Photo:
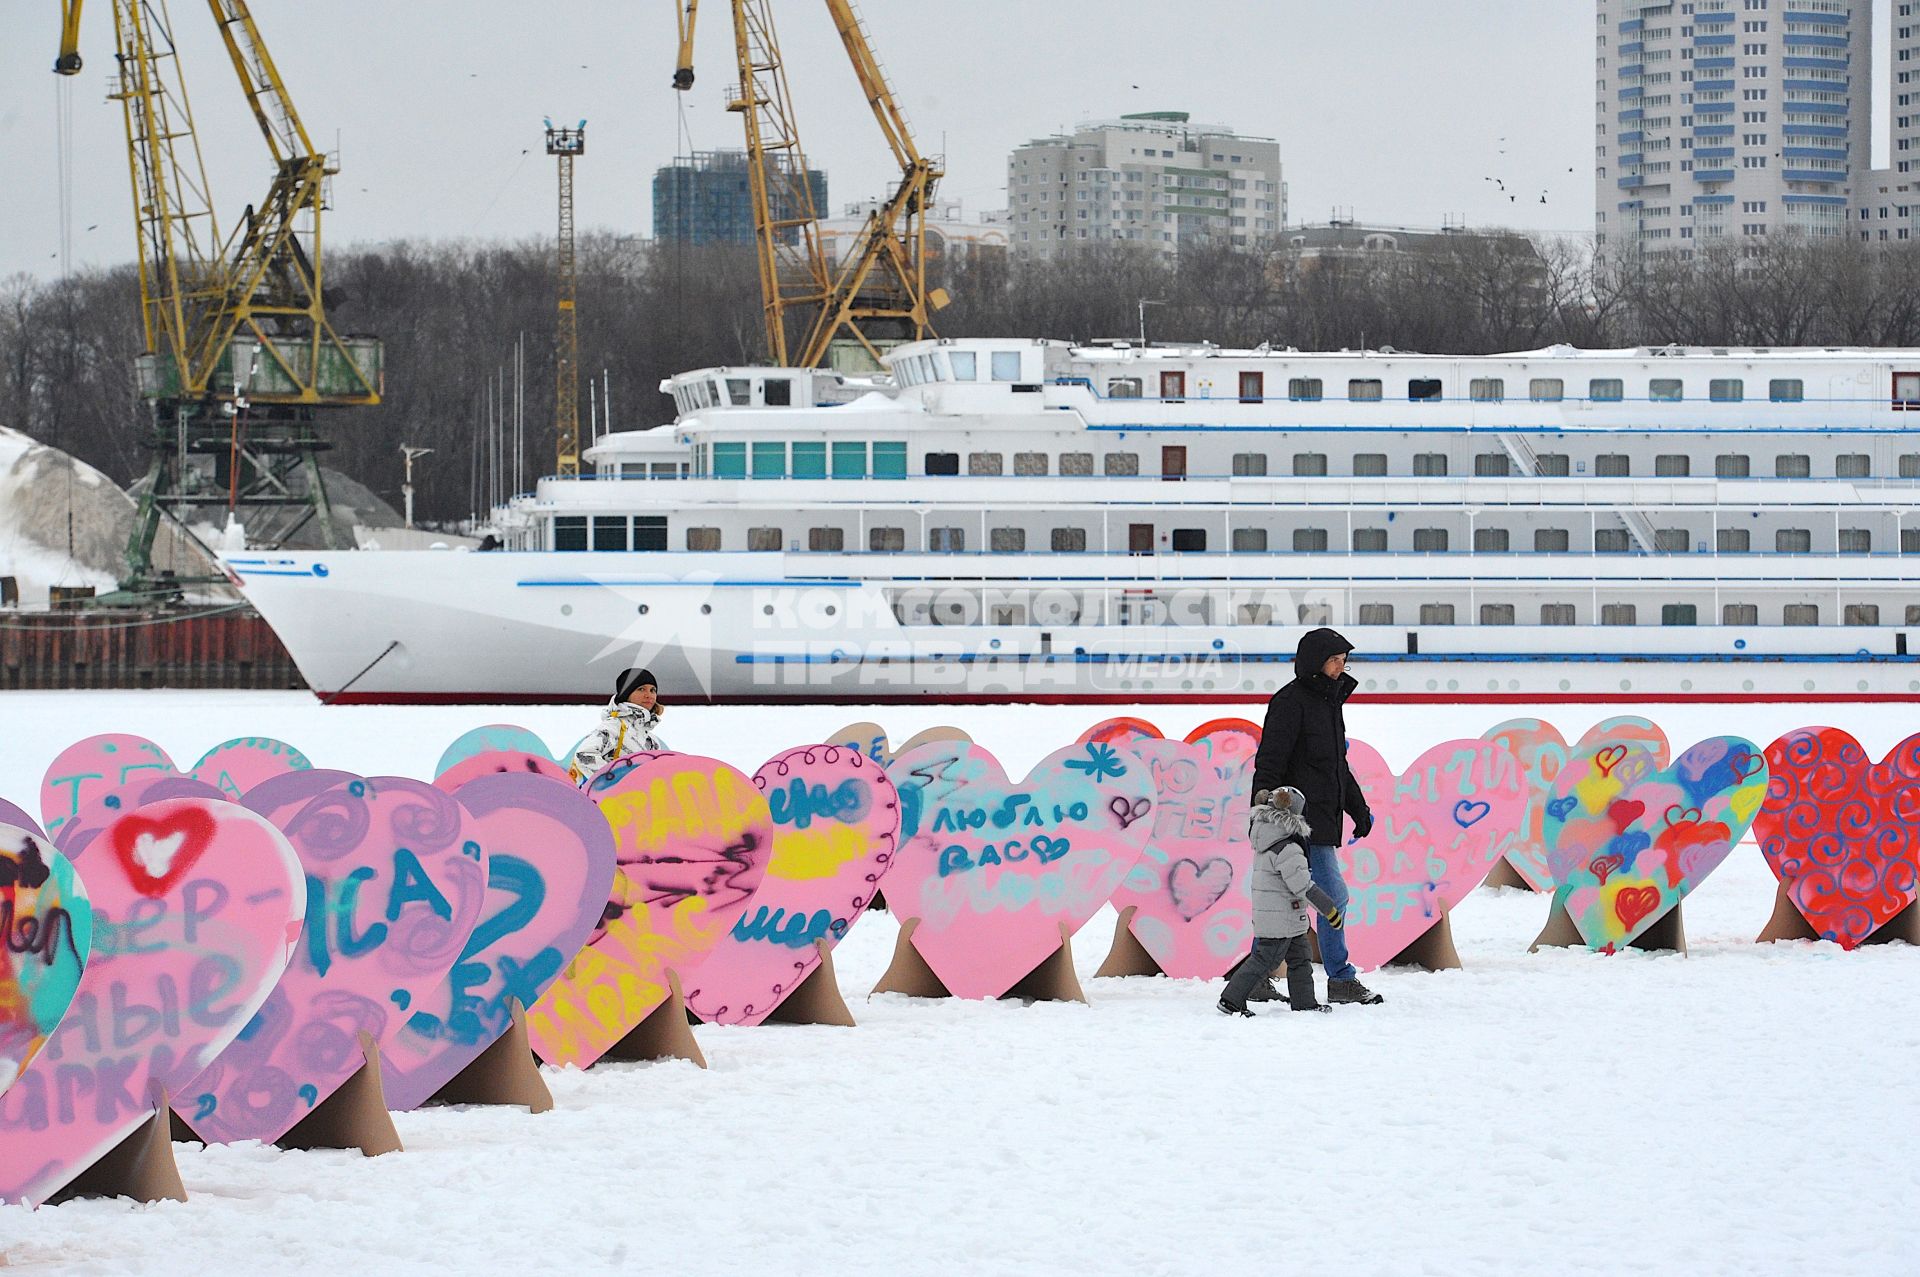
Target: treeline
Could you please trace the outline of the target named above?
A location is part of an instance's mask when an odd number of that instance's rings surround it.
[[[1044,336],[1080,340],[1136,337],[1143,300],[1151,340],[1327,349],[1373,347],[1469,354],[1567,344],[1920,345],[1920,247],[1784,240],[1643,265],[1597,260],[1579,243],[1461,235],[1419,252],[1330,254],[1307,259],[1224,249],[1192,250],[1172,265],[1122,245],[1094,247],[1041,263],[982,256],[948,265],[941,280],[956,299],[937,319],[942,334]],[[328,280],[329,312],[342,332],[379,334],[386,343],[386,400],[377,408],[335,412],[329,463],[398,505],[402,442],[436,450],[416,467],[416,506],[423,521],[455,521],[486,507],[489,389],[504,376],[508,413],[521,404],[525,486],[552,468],[554,272],[551,242],[405,243],[331,253]],[[698,366],[754,362],[763,346],[756,266],[745,248],[656,245],[601,234],[583,238],[578,256],[582,431],[587,430],[588,379],[609,388],[615,427],[638,428],[666,420],[672,407],[656,390],[663,377]],[[132,359],[142,346],[134,269],[125,267],[46,284],[21,275],[0,283],[0,422],[77,455],[125,483],[145,471],[146,409],[133,393]],[[522,341],[527,356],[516,384],[514,352]]]

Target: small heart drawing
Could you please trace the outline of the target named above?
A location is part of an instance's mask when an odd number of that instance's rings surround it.
[[[1555,819],[1563,820],[1568,817],[1578,804],[1578,798],[1572,795],[1551,799],[1546,805],[1546,812]]]
[[[1622,926],[1629,931],[1634,930],[1641,920],[1649,916],[1660,904],[1661,892],[1656,886],[1623,887],[1614,895],[1614,911]]]
[[[1169,869],[1168,884],[1176,911],[1189,922],[1206,912],[1232,888],[1234,876],[1234,862],[1216,856],[1201,865],[1190,859],[1183,858],[1173,862]]]
[[[129,881],[146,897],[159,897],[167,894],[193,867],[210,845],[214,832],[215,821],[202,807],[182,806],[165,816],[152,817],[138,811],[128,813],[111,826],[111,847],[123,866]]]
[[[1486,817],[1491,812],[1491,805],[1485,802],[1462,800],[1455,803],[1453,809],[1453,820],[1463,828],[1470,827]]]
[[[1602,748],[1593,755],[1593,767],[1602,775],[1610,775],[1614,768],[1628,753],[1628,746],[1616,744]]]
[[[1645,806],[1643,802],[1620,799],[1610,803],[1607,810],[1607,816],[1616,829],[1624,830],[1630,827],[1644,814]]]
[[[1621,868],[1625,859],[1616,853],[1597,857],[1589,862],[1589,868],[1603,887],[1611,874]]]
[[[1667,808],[1664,814],[1664,821],[1667,827],[1671,828],[1677,825],[1699,823],[1702,818],[1701,810],[1696,807],[1683,807],[1677,804]]]

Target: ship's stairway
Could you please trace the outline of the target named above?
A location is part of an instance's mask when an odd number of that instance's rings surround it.
[[[1644,512],[1635,507],[1616,507],[1616,512],[1637,544],[1639,552],[1649,554],[1654,553],[1656,541],[1653,525]]]
[[[1538,463],[1536,454],[1524,435],[1508,432],[1501,432],[1498,436],[1503,447],[1514,464],[1518,474],[1529,477],[1538,476]]]

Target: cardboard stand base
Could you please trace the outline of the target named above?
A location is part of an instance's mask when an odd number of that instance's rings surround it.
[[[1863,943],[1868,945],[1900,942],[1920,946],[1920,903],[1908,906],[1870,934]]]
[[[1513,866],[1504,856],[1494,866],[1484,881],[1483,886],[1497,888],[1514,888],[1531,892],[1536,890]]]
[[[883,893],[877,890],[866,907],[870,911],[888,912],[889,908]]]
[[[1820,936],[1801,914],[1788,895],[1785,884],[1778,884],[1773,913],[1755,943],[1765,943],[1784,940],[1819,940]],[[1910,904],[1869,934],[1861,943],[1867,945],[1901,942],[1920,946],[1920,904]]]
[[[524,1008],[518,999],[510,999],[511,1020],[506,1032],[426,1101],[430,1104],[514,1105],[526,1107],[530,1113],[544,1113],[555,1107],[552,1095],[535,1061],[527,1033]]]
[[[1399,953],[1381,965],[1418,967],[1430,971],[1453,970],[1463,969],[1452,935],[1449,913],[1443,908],[1437,921]]]
[[[668,999],[603,1054],[602,1059],[642,1061],[666,1059],[685,1059],[704,1069],[707,1062],[690,1028],[680,980],[676,972],[670,970],[667,974],[670,993]]]
[[[152,1117],[48,1200],[51,1205],[82,1197],[126,1197],[141,1202],[168,1200],[185,1202],[188,1198],[172,1153],[170,1111],[163,1094]]]
[[[1025,1001],[1073,1001],[1085,1004],[1088,1000],[1080,984],[1073,964],[1071,946],[1072,931],[1064,921],[1059,927],[1060,947],[1002,995],[1002,999],[1019,999]]]
[[[896,940],[895,952],[888,967],[870,992],[869,997],[882,992],[893,992],[915,997],[942,998],[951,996],[950,992],[912,944],[912,936],[921,921],[917,918],[909,918],[903,922]]]
[[[1156,976],[1164,974],[1163,970],[1131,931],[1130,922],[1138,907],[1129,904],[1121,910],[1116,926],[1115,934],[1108,954],[1095,974],[1095,978],[1110,977]]]
[[[776,1023],[854,1027],[856,1023],[839,990],[829,945],[822,939],[815,942],[820,954],[820,962],[762,1023]]]
[[[1687,951],[1681,903],[1676,905],[1626,947],[1651,952],[1677,952],[1684,956]],[[1529,953],[1544,947],[1586,947],[1586,941],[1562,906],[1556,903],[1544,928],[1529,948]]]
[[[364,1062],[351,1077],[274,1143],[283,1149],[359,1149],[368,1158],[403,1149],[385,1102],[378,1045],[371,1033],[360,1033]]]

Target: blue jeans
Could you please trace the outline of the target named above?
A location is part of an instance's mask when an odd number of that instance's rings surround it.
[[[1336,847],[1328,845],[1316,845],[1307,849],[1311,880],[1333,900],[1336,907],[1344,914],[1349,900],[1349,892],[1339,869]],[[1325,919],[1316,916],[1316,932],[1324,969],[1329,980],[1351,980],[1357,978],[1357,971],[1350,961],[1343,931],[1330,926]]]

